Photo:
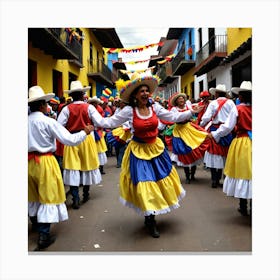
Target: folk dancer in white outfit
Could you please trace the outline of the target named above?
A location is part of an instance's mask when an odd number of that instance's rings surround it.
[[[93,133],[87,137],[86,140],[76,147],[72,147],[68,145],[64,145],[63,168],[63,176],[64,184],[70,186],[70,190],[73,202],[72,207],[74,209],[80,209],[79,185],[83,186],[83,204],[89,200],[89,194],[90,186],[94,184],[99,184],[102,180],[101,174],[99,168],[100,164],[96,145]],[[72,81],[70,85],[70,90],[65,91],[73,98],[73,102],[62,109],[58,117],[57,121],[68,129],[72,133],[82,130],[85,124],[95,124],[94,122],[95,118],[101,117],[101,116],[94,106],[83,101],[83,97],[85,92],[90,89],[90,86],[83,87],[80,81]]]
[[[45,94],[43,90],[40,86],[34,86],[29,89],[29,96],[28,101],[31,111],[28,117],[28,212],[32,225],[32,229],[38,231],[39,235],[37,244],[38,246],[37,251],[48,247],[55,241],[55,237],[50,234],[50,229],[51,223],[57,223],[68,219],[68,213],[65,203],[66,199],[64,186],[59,166],[54,154],[56,147],[56,139],[66,145],[72,146],[77,145],[86,139],[87,135],[93,130],[93,126],[86,126],[79,132],[75,134],[71,134],[55,120],[46,116],[47,108],[47,102],[55,95],[52,93]]]
[[[236,136],[231,143],[228,153],[225,165],[224,173],[226,176],[223,185],[223,191],[229,196],[239,198],[239,207],[238,211],[244,216],[248,216],[247,201],[249,199],[252,207],[252,102],[251,98],[252,94],[252,86],[250,81],[243,81],[238,89],[235,87],[231,89],[231,92],[239,97],[240,104],[235,107],[233,107],[225,123],[220,126],[216,131],[211,132],[210,137],[212,137],[218,142],[220,138],[227,134],[234,129]],[[250,212],[253,211],[251,207]]]
[[[234,102],[226,97],[227,92],[226,85],[220,84],[215,88],[210,88],[209,91],[212,95],[215,95],[215,99],[209,104],[204,114],[199,125],[203,127],[211,125],[208,130],[210,132],[217,130],[221,124],[225,122],[230,112],[235,106]],[[218,186],[223,186],[219,183],[222,176],[222,171],[224,167],[226,158],[228,151],[229,146],[233,138],[232,133],[230,132],[220,139],[219,142],[214,141],[214,139],[209,139],[211,140],[208,147],[207,151],[205,152],[204,161],[206,167],[210,168],[211,172],[212,188],[216,188]]]

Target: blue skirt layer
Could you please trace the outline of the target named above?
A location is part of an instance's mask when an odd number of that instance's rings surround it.
[[[230,146],[231,143],[234,137],[233,137],[232,133],[229,133],[229,134],[223,137],[221,137],[218,143],[220,145],[226,147],[226,146]],[[218,128],[214,126],[211,126],[210,129],[210,131],[216,131]]]
[[[186,154],[190,153],[192,150],[192,148],[185,144],[185,143],[182,139],[177,137],[173,137],[172,140],[172,145],[173,153],[178,155],[179,154],[185,155]]]
[[[166,149],[164,149],[163,153],[156,157],[150,160],[146,160],[140,159],[136,157],[131,152],[130,159],[130,168],[131,178],[133,182],[134,186],[138,184],[138,182],[153,181],[158,181],[166,177],[170,174],[172,167],[172,163],[169,155]]]
[[[100,141],[101,138],[100,137],[96,130],[94,130],[94,135],[95,141]]]

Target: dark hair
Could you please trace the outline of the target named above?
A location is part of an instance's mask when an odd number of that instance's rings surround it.
[[[71,97],[72,97],[73,101],[77,101],[82,100],[83,96],[84,96],[84,92],[82,91],[75,91],[69,94]]]
[[[227,93],[222,91],[216,91],[216,92],[219,96],[220,97],[226,97]]]
[[[239,91],[239,99],[243,100],[242,101],[242,102],[247,103],[253,104],[252,103],[252,96],[250,91]]]
[[[35,101],[28,104],[30,108],[30,111],[33,112],[39,111],[41,106],[46,104],[46,101],[44,100],[37,100],[39,101]]]
[[[129,101],[128,103],[132,108],[133,106],[133,108],[138,106],[138,103],[135,97],[139,89],[144,86],[148,87],[149,91],[150,90],[149,86],[145,84],[141,84],[143,85],[140,85],[133,90],[129,97]],[[147,107],[150,107],[152,105],[149,101],[147,104]]]

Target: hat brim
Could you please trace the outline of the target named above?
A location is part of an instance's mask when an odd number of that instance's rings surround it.
[[[54,93],[49,93],[47,94],[43,95],[45,96],[30,98],[28,99],[28,103],[29,103],[41,100],[45,100],[47,102],[51,100],[55,95]]]
[[[210,94],[215,95],[216,91],[218,94],[219,92],[224,93],[225,93],[226,95],[227,91],[220,90],[215,88],[210,88],[209,91]]]
[[[91,89],[91,86],[86,86],[86,87],[78,89],[68,90],[64,90],[64,92],[70,94],[76,92],[85,92]]]
[[[186,101],[187,97],[185,93],[179,93],[177,94],[176,94],[170,98],[170,103],[172,106],[176,106],[176,100],[180,97],[184,97]]]
[[[128,84],[123,92],[120,93],[120,96],[123,102],[129,103],[129,98],[132,92],[138,87],[144,85],[148,86],[149,88],[150,93],[153,93],[157,87],[158,86],[158,82],[157,79],[153,78],[147,78],[143,79],[135,80]]]
[[[231,90],[232,93],[236,95],[240,94],[238,93],[241,92],[245,92],[252,93],[252,90],[248,89],[246,89],[238,87],[233,87]]]

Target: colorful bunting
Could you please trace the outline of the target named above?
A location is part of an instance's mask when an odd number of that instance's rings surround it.
[[[173,57],[175,57],[175,54],[171,54],[171,55],[165,57],[165,59],[157,62],[158,64],[162,64],[172,60]]]
[[[164,44],[164,42],[158,42],[160,43],[155,43],[143,46],[139,46],[130,48],[103,48],[104,52],[109,53],[127,53],[136,52],[140,52],[149,48],[155,47],[158,46],[163,46]]]

